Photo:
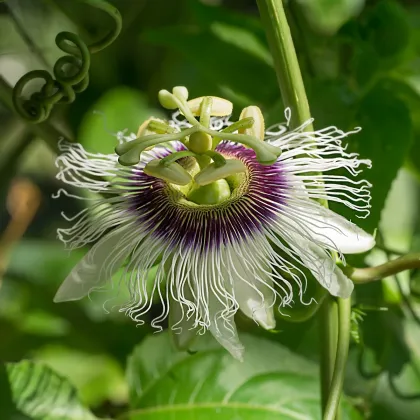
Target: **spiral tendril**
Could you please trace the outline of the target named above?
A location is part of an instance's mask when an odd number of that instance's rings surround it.
[[[13,103],[16,110],[22,118],[33,123],[39,123],[47,119],[55,104],[66,103],[72,103],[75,99],[77,93],[81,93],[88,87],[89,83],[90,55],[108,47],[118,36],[122,27],[122,20],[119,11],[104,0],[80,0],[85,3],[103,11],[113,18],[115,24],[113,29],[102,39],[88,46],[82,40],[78,35],[70,32],[60,32],[56,37],[55,42],[58,48],[68,54],[59,58],[53,66],[53,76],[47,70],[33,70],[22,76],[16,84],[13,90]],[[40,90],[31,94],[29,98],[23,98],[23,92],[28,83],[41,78],[44,82]]]

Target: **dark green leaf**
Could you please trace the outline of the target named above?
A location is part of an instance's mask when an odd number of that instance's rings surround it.
[[[233,359],[225,350],[210,342],[194,355],[173,351],[168,335],[163,333],[146,339],[134,352],[128,362],[128,377],[131,396],[131,412],[122,417],[130,420],[165,419],[179,420],[206,419],[231,420],[238,417],[243,420],[280,419],[304,419],[311,420],[320,419],[318,373],[316,365],[292,353],[278,344],[250,336],[241,337],[246,348],[245,361],[241,363]],[[343,419],[358,419],[357,413],[346,404]]]
[[[355,16],[364,8],[365,0],[294,0],[299,4],[309,24],[315,31],[331,35],[335,33],[346,21]]]
[[[370,407],[370,420],[411,420],[416,418],[420,408],[420,355],[418,347],[420,336],[420,328],[409,316],[405,318],[401,317],[400,310],[392,309],[386,312],[369,312],[361,325],[365,346],[351,349],[346,379],[346,389],[353,396],[358,398],[363,397],[365,401],[366,407]]]
[[[2,389],[0,409],[1,418],[5,420],[9,420],[10,417],[3,417],[6,407],[9,415],[13,415],[12,419],[55,420],[92,420],[97,419],[81,403],[77,395],[75,388],[64,378],[58,375],[49,368],[41,364],[36,364],[29,361],[24,361],[17,363],[13,363],[7,364],[2,376],[1,386],[8,386],[8,389]],[[6,383],[4,372],[9,380]],[[6,400],[2,400],[5,396]]]
[[[351,62],[351,68],[353,75],[359,86],[364,86],[371,82],[376,74],[380,68],[380,60],[378,55],[374,48],[370,44],[366,43],[360,45],[358,49],[355,50],[354,56]]]
[[[420,132],[417,132],[414,137],[414,141],[413,142],[408,156],[409,162],[410,167],[417,176],[420,181]]]
[[[247,98],[247,102],[262,103],[271,103],[278,95],[277,85],[274,71],[269,64],[270,58],[265,48],[256,37],[242,28],[231,26],[221,23],[214,23],[210,30],[196,26],[186,27],[172,27],[149,31],[145,35],[145,39],[154,44],[164,46],[174,52],[183,56],[195,66],[200,73],[229,97],[229,92]]]
[[[392,91],[383,87],[377,86],[366,95],[361,102],[357,115],[357,124],[363,130],[359,133],[348,137],[348,152],[358,152],[361,158],[372,160],[372,169],[365,169],[359,177],[367,179],[372,185],[372,203],[371,213],[368,218],[356,220],[358,224],[369,232],[373,232],[378,225],[388,192],[397,173],[403,164],[409,149],[412,137],[412,126],[409,111],[405,104],[394,95]],[[355,222],[354,212],[344,209],[342,213]],[[337,209],[337,206],[332,205],[333,208]]]
[[[398,2],[391,0],[383,0],[378,3],[373,12],[369,22],[369,30],[372,43],[378,54],[384,57],[389,57],[400,53],[408,46],[410,35],[410,28],[407,14],[403,7]]]

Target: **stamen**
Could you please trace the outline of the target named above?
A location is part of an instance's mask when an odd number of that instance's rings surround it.
[[[204,97],[201,103],[200,108],[200,122],[204,127],[209,128],[210,122],[210,118],[213,114],[212,113],[213,98],[211,97]]]
[[[220,117],[231,115],[233,110],[233,104],[229,101],[225,99],[218,97],[213,96],[209,97],[200,97],[190,100],[186,103],[191,113],[195,116],[201,116],[201,107],[202,103],[205,98],[211,98],[212,105],[211,106],[211,116],[215,116]],[[182,112],[184,111],[180,108]]]
[[[250,106],[243,109],[240,116],[240,119],[251,118],[255,121],[252,127],[246,128],[240,128],[238,133],[244,134],[251,135],[263,141],[265,137],[265,127],[264,118],[261,111],[259,107],[255,106]]]

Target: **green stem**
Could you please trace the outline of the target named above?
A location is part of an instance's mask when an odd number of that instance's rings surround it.
[[[122,27],[122,18],[120,14],[118,9],[106,1],[104,0],[81,0],[82,2],[87,4],[95,8],[99,9],[103,11],[111,17],[114,22],[114,27],[101,39],[90,45],[89,46],[89,50],[92,54],[98,52],[107,47],[115,41],[121,31]]]
[[[320,325],[319,329],[321,353],[320,355],[321,387],[321,396],[322,412],[324,413],[326,408],[331,382],[333,376],[336,354],[336,347],[338,332],[338,316],[337,301],[330,296],[327,295],[320,309]]]
[[[300,69],[289,26],[286,18],[282,0],[256,0],[267,36],[274,61],[276,73],[282,97],[285,107],[291,107],[291,127],[295,128],[301,125],[311,117],[309,106]],[[335,381],[334,385],[340,388],[330,390],[331,373],[334,369],[334,363],[337,346],[336,332],[337,318],[337,311],[333,310],[332,297],[327,297],[323,303],[324,307],[320,314],[321,324],[320,328],[321,340],[321,357],[323,361],[321,365],[321,393],[322,401],[327,401],[327,395],[331,392],[341,394],[341,381]],[[328,208],[328,202],[324,200],[320,203]],[[308,125],[305,130],[313,131],[312,125]],[[335,403],[339,404],[339,399],[334,399]],[[350,312],[348,318],[347,322],[350,322]],[[338,354],[337,359],[344,355]],[[346,323],[344,319],[339,322]],[[347,357],[347,350],[344,356]]]
[[[300,125],[311,117],[308,103],[300,69],[283,5],[281,0],[257,0],[258,6],[263,24],[266,30],[267,36],[274,61],[276,73],[283,101],[286,107],[290,107],[292,112],[291,124],[295,127]],[[308,131],[313,129],[308,127]]]
[[[420,253],[412,253],[414,254],[409,254],[375,267],[359,268],[350,267],[348,266],[343,268],[343,270],[350,279],[355,283],[362,284],[380,280],[386,277],[397,274],[399,272],[411,269],[420,268]]]
[[[204,97],[201,104],[200,115],[200,124],[207,128],[211,127],[210,126],[210,122],[212,106],[213,101],[211,97]]]
[[[351,317],[351,298],[346,299],[338,299],[338,315],[339,323],[338,334],[337,353],[334,366],[334,370],[331,382],[330,389],[323,418],[325,420],[333,420],[337,418],[344,379],[350,339]]]
[[[60,138],[65,140],[71,143],[71,141],[67,136],[57,129],[49,122],[44,122],[37,124],[28,124],[29,130],[36,135],[44,140],[51,150],[57,153],[58,151],[58,142]],[[12,99],[13,91],[12,87],[0,76],[0,100],[11,112],[15,112],[15,110]]]

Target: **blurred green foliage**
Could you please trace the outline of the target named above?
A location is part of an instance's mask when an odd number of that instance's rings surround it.
[[[59,212],[75,213],[81,204],[67,197],[53,200],[50,195],[61,187],[54,177],[53,153],[32,126],[26,126],[0,103],[0,166],[1,184],[0,233],[11,222],[5,203],[11,180],[24,176],[40,188],[42,201],[34,220],[14,249],[0,284],[0,361],[8,363],[0,368],[0,419],[89,419],[93,418],[148,419],[197,419],[216,418],[229,419],[320,418],[316,365],[318,358],[317,316],[297,325],[279,318],[277,334],[264,332],[246,320],[238,319],[241,330],[246,330],[247,358],[242,366],[212,344],[198,354],[174,353],[165,333],[145,338],[151,332],[147,324],[139,328],[116,311],[104,312],[105,295],[59,305],[52,303],[54,292],[84,251],[67,254],[55,238],[55,228],[65,225]],[[334,124],[346,131],[360,125],[364,130],[347,138],[348,149],[372,160],[374,166],[363,174],[372,184],[372,216],[357,223],[372,232],[379,227],[387,247],[401,251],[420,250],[420,3],[415,0],[288,0],[287,11],[316,128]],[[270,54],[254,0],[114,0],[124,20],[123,32],[115,44],[93,56],[90,87],[72,105],[57,107],[50,122],[93,152],[112,153],[117,130],[135,131],[148,116],[163,117],[157,102],[157,90],[186,84],[192,97],[210,94],[225,97],[234,103],[237,114],[242,107],[253,104],[261,106],[269,124],[285,120]],[[418,418],[420,411],[420,273],[414,272],[356,288],[354,303],[367,313],[360,325],[360,344],[353,343],[347,370],[344,418],[407,420]],[[72,0],[8,0],[0,5],[0,74],[12,86],[23,73],[36,68],[50,68],[60,55],[53,42],[59,30],[78,30],[86,41],[100,37],[110,23],[106,16]],[[375,249],[366,261],[372,264],[381,263],[391,256]],[[331,207],[353,220],[352,214],[342,207]],[[364,256],[348,260],[365,265]]]

